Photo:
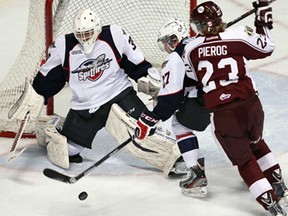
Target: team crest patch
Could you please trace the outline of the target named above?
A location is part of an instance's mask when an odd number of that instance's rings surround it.
[[[253,35],[253,29],[251,27],[245,26],[245,31],[249,36]]]
[[[72,74],[78,74],[78,80],[80,81],[84,81],[88,80],[91,81],[95,81],[99,79],[102,75],[104,71],[108,69],[110,66],[110,62],[113,60],[105,57],[107,56],[104,54],[102,54],[95,59],[91,59],[87,60],[80,65],[76,70],[71,71]]]

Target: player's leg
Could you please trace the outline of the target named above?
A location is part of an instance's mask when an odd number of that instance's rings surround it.
[[[163,171],[164,175],[167,176],[172,172],[178,172],[174,168],[177,162],[181,157],[181,155],[172,137],[171,137],[164,132],[158,130],[156,134],[144,140],[135,139],[135,142],[129,143],[126,147],[129,152],[135,156],[143,160],[149,164],[158,168]],[[142,102],[133,89],[131,89],[129,93],[123,98],[115,102],[112,108],[105,126],[107,131],[117,140],[117,142],[121,143],[129,138],[129,133],[134,136],[134,131],[136,127],[136,120],[146,108],[145,104]]]
[[[210,123],[210,114],[208,110],[206,109],[202,103],[202,98],[186,98],[184,102],[180,107],[178,111],[176,111],[176,116],[178,121],[183,125],[195,131],[204,131]]]
[[[207,192],[206,185],[207,187],[207,179],[205,174],[204,163],[204,158],[199,159],[199,146],[198,142],[197,137],[192,130],[180,124],[175,115],[173,115],[172,120],[172,130],[176,137],[176,141],[184,161],[189,170],[185,178],[181,180],[179,184],[181,188],[182,193],[185,195],[195,197],[202,197],[206,196]],[[185,117],[188,118],[188,116]]]
[[[251,148],[263,173],[272,186],[273,189],[279,199],[282,205],[288,205],[288,190],[283,178],[280,166],[275,157],[266,143],[262,137],[263,128],[264,122],[264,114],[261,102],[257,96],[256,100],[251,109],[250,120],[249,125],[253,125],[252,129],[249,132],[249,137],[251,141]]]
[[[264,140],[260,140],[258,144],[257,145],[253,144],[252,149],[255,156],[259,165],[265,176],[268,180],[272,186],[273,189],[280,200],[280,204],[284,205],[288,205],[288,190],[283,178],[280,166],[270,149],[267,145]]]
[[[273,190],[272,186],[264,175],[251,149],[251,136],[247,135],[247,131],[251,130],[251,128],[258,127],[259,121],[252,123],[256,119],[252,116],[260,115],[262,111],[259,106],[259,102],[257,97],[255,97],[239,104],[234,105],[228,109],[217,111],[213,113],[211,120],[212,128],[214,128],[215,137],[221,145],[228,157],[234,165],[237,165],[240,174],[252,194],[259,203],[260,204],[273,215],[277,214],[284,215],[284,211],[278,202],[278,198]],[[253,134],[257,137],[261,137],[261,133],[257,134],[259,135]]]
[[[109,110],[105,112],[105,109],[100,109],[93,113],[89,113],[89,110],[74,110],[70,109],[65,119],[63,124],[63,128],[59,127],[56,118],[51,120],[44,129],[45,135],[46,135],[47,151],[48,159],[54,164],[63,168],[69,168],[69,163],[82,163],[82,158],[80,154],[84,148],[91,148],[92,142],[96,134],[105,124],[102,119],[106,119],[105,115],[108,116]]]
[[[186,166],[183,162],[183,160],[177,147],[174,143],[163,141],[163,145],[168,149],[167,153],[171,152],[167,155],[161,148],[156,150],[159,152],[159,149],[164,158],[169,158],[164,167],[167,167],[161,169],[163,170],[165,175],[174,175],[172,174],[181,175],[186,174],[188,170]],[[125,111],[132,117],[136,119],[138,119],[143,111],[146,109],[146,106],[138,96],[137,96],[135,91],[134,90],[129,93],[125,98],[126,99],[119,102],[119,106]],[[154,137],[155,137],[159,135],[155,135]],[[157,139],[155,139],[155,143]],[[153,140],[153,135],[152,138]]]
[[[65,119],[62,120],[61,127],[59,127],[58,120],[54,119],[48,122],[48,126],[44,124],[44,136],[40,129],[38,130],[38,134],[37,139],[42,143],[47,143],[47,154],[50,161],[55,164],[63,168],[69,168],[69,163],[78,163],[82,162],[82,158],[80,154],[84,148],[91,148],[93,140],[98,131],[104,127],[108,117],[111,106],[113,102],[120,98],[124,98],[127,93],[128,92],[124,91],[110,101],[98,108],[87,110],[74,110],[70,109]],[[43,124],[41,124],[39,128],[43,127]]]

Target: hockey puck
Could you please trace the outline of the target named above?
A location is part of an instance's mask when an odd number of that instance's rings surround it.
[[[88,196],[87,192],[84,191],[82,192],[78,195],[79,200],[83,201],[84,200],[88,197]]]

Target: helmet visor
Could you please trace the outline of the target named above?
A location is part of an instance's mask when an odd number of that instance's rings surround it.
[[[84,42],[88,41],[93,37],[94,33],[94,29],[92,29],[90,30],[78,32],[75,32],[74,34],[77,39],[82,42]]]
[[[168,50],[165,50],[165,46],[169,46],[167,47],[171,50],[172,50],[176,49],[174,48],[176,41],[177,43],[177,39],[176,35],[172,34],[174,35],[171,35],[167,36],[169,35],[163,36],[158,38],[157,42],[159,49],[163,52]]]

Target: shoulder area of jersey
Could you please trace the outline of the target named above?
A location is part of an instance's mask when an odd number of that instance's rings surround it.
[[[112,24],[110,25],[109,25],[112,33],[113,32],[119,34],[120,33],[125,35],[126,33],[124,29],[120,26],[116,24]]]
[[[49,49],[54,49],[58,47],[59,48],[60,46],[61,48],[63,44],[65,44],[66,37],[64,36],[66,35],[61,35],[59,36],[49,45]],[[65,36],[69,36],[72,35],[74,38],[74,34],[72,33],[68,34]]]
[[[238,32],[235,34],[244,33],[246,35],[250,36],[254,35],[254,31],[253,28],[250,27],[246,25],[239,25],[241,26],[231,27],[226,29],[225,32]]]
[[[185,38],[180,42],[183,44],[187,44],[191,41],[195,39],[195,36],[191,37],[187,37]]]

